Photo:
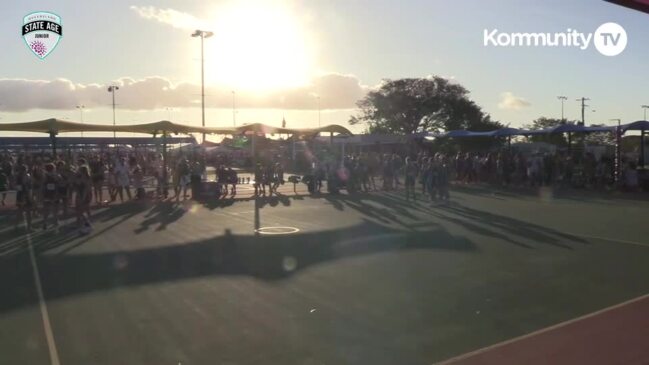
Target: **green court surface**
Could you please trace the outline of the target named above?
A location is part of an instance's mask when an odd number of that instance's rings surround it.
[[[59,232],[38,230],[29,236],[13,230],[9,215],[0,215],[0,364],[430,364],[571,319],[649,293],[648,202],[632,196],[576,193],[557,196],[549,191],[518,193],[494,192],[486,188],[454,188],[450,204],[407,203],[400,193],[374,193],[352,196],[296,195],[286,185],[280,197],[251,199],[248,192],[234,200],[201,204],[189,202],[131,203],[94,210],[93,233],[82,237],[70,224],[62,226]],[[34,263],[39,272],[43,301],[39,299]],[[29,254],[30,244],[34,251],[34,261]]]

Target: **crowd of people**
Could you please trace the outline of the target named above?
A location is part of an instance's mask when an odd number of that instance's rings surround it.
[[[90,207],[93,203],[97,205],[106,205],[118,201],[122,202],[131,200],[144,199],[146,195],[145,185],[155,187],[154,196],[161,198],[167,198],[169,194],[169,179],[174,193],[173,200],[188,199],[188,190],[192,184],[197,187],[205,173],[205,165],[198,158],[192,163],[185,157],[170,158],[166,171],[160,154],[151,152],[104,152],[86,152],[71,156],[58,156],[54,158],[50,155],[42,153],[7,153],[0,156],[0,205],[5,207],[9,190],[15,191],[16,227],[23,222],[28,230],[32,230],[32,216],[43,215],[43,229],[47,229],[49,225],[58,226],[60,217],[68,217],[69,212],[73,207],[79,228],[89,231],[91,227]]]
[[[611,188],[617,184],[628,190],[637,190],[639,185],[638,173],[633,162],[623,160],[620,176],[615,176],[615,160],[606,154],[596,159],[595,154],[543,153],[526,154],[504,150],[499,152],[446,154],[423,151],[413,155],[386,154],[373,152],[348,154],[342,158],[334,156],[313,160],[309,171],[302,177],[290,176],[288,182],[304,182],[311,193],[320,193],[326,180],[328,193],[338,193],[341,188],[352,194],[358,192],[404,190],[406,200],[416,200],[419,192],[422,197],[434,201],[449,201],[449,182],[457,184],[489,183],[505,187],[514,186],[563,186],[590,188]],[[91,229],[91,204],[102,205],[144,198],[148,195],[144,187],[154,187],[148,191],[154,198],[167,199],[172,191],[174,200],[196,198],[206,178],[206,158],[200,154],[186,155],[170,155],[165,165],[159,153],[150,151],[108,152],[95,151],[55,157],[42,153],[6,153],[0,156],[0,205],[5,205],[8,190],[16,191],[16,225],[24,221],[28,230],[32,230],[32,215],[42,215],[44,230],[51,224],[57,227],[60,217],[66,217],[73,207],[79,227]],[[218,196],[236,195],[237,183],[252,183],[255,196],[269,196],[277,193],[279,187],[285,183],[285,168],[280,159],[260,159],[251,170],[252,178],[240,178],[232,165],[226,165],[227,158],[220,158],[215,168]]]
[[[458,153],[453,159],[454,176],[456,181],[467,184],[474,183],[490,183],[505,186],[552,186],[597,189],[613,188],[616,184],[627,190],[637,190],[639,186],[637,167],[634,162],[623,159],[621,163],[620,175],[616,181],[615,172],[615,158],[604,154],[597,158],[593,153],[575,154],[566,152],[548,153],[533,153],[528,155],[521,153],[511,153],[507,151],[490,153]]]

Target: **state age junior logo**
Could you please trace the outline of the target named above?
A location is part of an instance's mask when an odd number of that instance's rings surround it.
[[[58,15],[48,12],[41,11],[31,13],[25,16],[23,20],[22,31],[22,36],[30,50],[38,57],[43,60],[46,57],[55,49],[63,35],[61,19]]]

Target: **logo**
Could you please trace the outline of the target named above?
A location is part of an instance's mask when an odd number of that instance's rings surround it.
[[[626,47],[628,40],[626,31],[623,27],[616,23],[609,22],[601,25],[595,32],[594,44],[597,50],[602,54],[606,56],[615,56],[623,52]]]
[[[57,46],[63,34],[61,23],[61,19],[58,15],[48,12],[35,12],[27,15],[23,18],[22,36],[30,50],[39,58],[43,59],[49,55]]]
[[[546,33],[529,33],[517,32],[509,33],[501,32],[497,29],[483,31],[483,42],[484,46],[507,47],[572,47],[584,50],[589,48],[591,44],[594,44],[596,49],[603,55],[608,56],[615,56],[623,52],[628,42],[627,34],[624,28],[616,23],[609,22],[598,27],[594,33],[585,33],[569,28],[564,32]]]

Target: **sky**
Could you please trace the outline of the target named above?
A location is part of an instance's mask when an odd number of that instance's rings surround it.
[[[355,103],[384,79],[438,75],[460,83],[471,92],[470,97],[493,118],[514,127],[524,126],[539,117],[561,117],[560,95],[565,95],[565,118],[580,119],[581,111],[577,98],[589,97],[585,122],[611,124],[615,117],[627,122],[643,119],[642,104],[649,104],[649,73],[646,60],[649,53],[649,15],[598,0],[471,0],[453,1],[431,0],[283,0],[171,1],[135,0],[89,1],[21,1],[0,4],[0,123],[37,120],[51,117],[96,123],[112,123],[111,95],[105,90],[111,83],[120,87],[116,94],[116,120],[121,124],[166,120],[200,125],[201,40],[189,36],[196,29],[212,31],[215,36],[204,39],[206,118],[208,127],[257,122],[279,125],[284,117],[289,127],[309,127],[337,123],[345,125],[355,111]],[[614,58],[602,55],[592,46],[585,50],[572,47],[501,47],[484,45],[484,31],[513,32],[565,32],[568,28],[590,34],[607,21],[618,23],[625,29],[629,40],[625,50]],[[20,35],[24,16],[34,11],[48,11],[60,16],[64,34],[55,50],[43,60],[34,55]]]

